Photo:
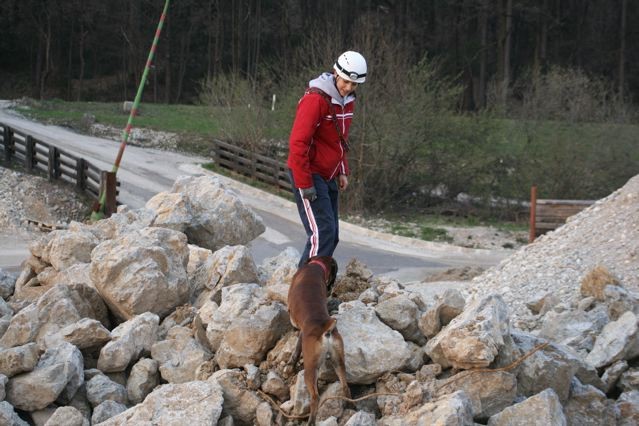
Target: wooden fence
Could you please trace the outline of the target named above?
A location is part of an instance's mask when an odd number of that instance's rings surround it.
[[[104,186],[107,198],[106,206],[107,215],[115,210],[116,200],[119,185],[113,173],[102,171],[85,159],[74,156],[60,148],[37,139],[26,133],[0,122],[0,141],[4,151],[4,159],[7,163],[14,162],[21,163],[28,172],[39,171],[46,173],[50,180],[59,180],[71,183],[97,201]],[[286,163],[262,155],[253,153],[247,150],[219,140],[213,140],[213,160],[218,166],[267,184],[281,190],[290,191],[290,183]]]
[[[103,185],[107,196],[107,211],[111,212],[115,210],[115,206],[119,183],[115,179],[114,173],[103,171],[83,158],[77,157],[55,146],[39,140],[24,132],[0,123],[2,130],[0,136],[4,153],[4,160],[8,163],[17,162],[22,164],[28,172],[40,171],[46,173],[50,181],[57,180],[64,181],[75,185],[77,189],[86,193],[93,199],[98,200]]]
[[[566,223],[567,219],[583,210],[593,204],[596,200],[568,200],[546,199],[537,199],[537,189],[534,185],[531,189],[530,218],[530,227],[529,242],[533,242],[535,238],[559,227]]]
[[[214,162],[219,166],[283,190],[290,191],[290,183],[288,173],[288,168],[285,163],[273,159],[262,155],[253,153],[247,150],[219,140],[214,140]]]

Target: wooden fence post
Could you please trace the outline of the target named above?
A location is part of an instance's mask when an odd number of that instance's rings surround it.
[[[28,134],[25,138],[25,167],[28,172],[31,172],[35,163],[35,143],[33,137]]]
[[[15,143],[13,137],[13,133],[12,129],[8,126],[4,126],[3,131],[3,142],[5,154],[5,160],[8,164],[10,161],[15,149]]]
[[[257,160],[255,155],[254,152],[250,152],[249,155],[251,166],[251,178],[252,178],[257,180]]]
[[[104,191],[106,196],[105,200],[104,211],[105,217],[109,217],[116,212],[117,206],[116,196],[117,194],[117,184],[116,175],[114,172],[102,171],[101,174],[101,190],[100,192]]]
[[[535,184],[531,188],[530,211],[529,239],[529,243],[531,243],[535,240],[536,230],[536,208],[537,192],[537,188]]]
[[[48,176],[50,181],[51,181],[60,177],[60,166],[59,162],[60,154],[58,148],[50,144],[48,155]]]
[[[84,158],[78,158],[76,161],[76,187],[80,190],[84,191],[86,188],[86,184],[87,178],[86,171],[87,163]]]
[[[219,167],[219,155],[220,157],[219,150],[219,145],[216,140],[213,140],[213,161],[217,167],[218,165]]]

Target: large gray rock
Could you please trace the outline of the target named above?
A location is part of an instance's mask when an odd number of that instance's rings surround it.
[[[15,376],[11,379],[7,387],[6,399],[15,407],[25,411],[34,411],[44,408],[58,399],[63,402],[70,401],[84,381],[83,359],[79,349],[66,342],[57,347],[48,349],[41,358],[33,371]]]
[[[97,374],[86,382],[86,392],[87,398],[92,407],[96,407],[105,401],[110,400],[126,405],[128,402],[127,392],[124,386],[115,382],[105,375],[101,374]]]
[[[514,371],[517,377],[518,394],[526,396],[532,396],[548,388],[553,389],[561,402],[567,401],[569,394],[571,381],[580,368],[582,361],[559,346],[550,344],[543,349],[535,352],[523,361]],[[522,356],[532,351],[546,341],[525,333],[517,333],[513,332],[512,337]]]
[[[265,286],[290,285],[293,276],[298,268],[298,263],[300,258],[300,254],[298,250],[292,247],[288,247],[278,255],[274,257],[264,259],[258,268],[258,273],[260,280]]]
[[[191,300],[207,288],[217,293],[224,287],[239,283],[258,283],[257,269],[252,256],[247,247],[239,245],[235,246],[224,246],[215,252],[190,244],[190,255],[187,269],[191,291]],[[216,294],[215,299],[219,302],[221,294]]]
[[[621,374],[619,381],[617,385],[622,391],[622,392],[626,392],[634,390],[639,390],[639,369],[634,367]]]
[[[158,371],[159,363],[155,360],[147,358],[143,358],[133,365],[127,383],[127,392],[128,398],[131,404],[137,404],[143,401],[148,394],[159,384],[159,373]]]
[[[0,268],[0,299],[6,299],[13,294],[17,277],[16,275],[3,270]]]
[[[240,367],[246,364],[257,364],[264,358],[266,354],[291,327],[287,309],[277,301],[267,305],[260,305],[254,310],[248,310],[243,313],[231,323],[225,333],[215,356],[217,363],[222,369]]]
[[[353,384],[370,384],[385,373],[391,371],[400,370],[407,362],[412,353],[411,349],[400,333],[390,328],[379,320],[374,309],[365,305],[359,300],[340,304],[338,315],[336,315],[338,329],[344,340],[347,381]]]
[[[15,411],[13,406],[9,402],[5,401],[0,401],[0,425],[23,426],[29,426],[29,423],[21,419]]]
[[[108,312],[102,300],[95,289],[81,285],[56,285],[40,297],[36,303],[27,306],[12,317],[10,324],[4,335],[0,339],[0,347],[8,348],[22,345],[32,342],[39,343],[42,347],[46,346],[45,337],[50,334],[55,334],[68,325],[73,324],[84,318],[91,318],[101,322],[105,326],[109,326]]]
[[[404,416],[390,416],[384,417],[377,422],[377,426],[396,426],[398,425],[405,426],[438,425],[455,426],[474,426],[472,410],[472,403],[466,394],[462,391],[458,391],[454,393],[445,395],[437,399],[422,405]]]
[[[131,209],[125,205],[118,206],[117,212],[106,219],[103,219],[90,225],[74,222],[69,223],[68,230],[77,232],[82,231],[90,232],[96,236],[101,242],[108,240],[115,239],[123,235],[139,231],[152,225],[156,215],[154,211],[145,208],[135,209]]]
[[[196,369],[204,362],[211,358],[213,355],[194,338],[191,329],[179,326],[175,326],[170,329],[166,339],[155,343],[151,349],[151,357],[159,363],[159,370],[163,379],[170,383],[183,383],[195,380]]]
[[[222,412],[222,408],[225,403],[221,387],[216,381],[194,381],[187,383],[162,385],[149,394],[143,402],[104,422],[100,423],[100,426],[125,426],[138,424],[171,425],[216,425]]]
[[[617,426],[634,426],[639,424],[639,391],[631,391],[629,392],[625,392],[620,395],[615,405],[617,412]]]
[[[199,246],[215,251],[227,245],[245,245],[264,232],[265,227],[261,219],[251,209],[246,206],[232,190],[226,188],[218,178],[210,176],[180,176],[175,182],[170,192],[175,193],[180,193],[188,200],[192,217],[186,225],[185,232],[190,242]]]
[[[101,349],[97,364],[97,368],[104,372],[115,372],[124,371],[129,364],[136,361],[142,355],[150,352],[152,345],[156,342],[159,324],[159,317],[155,314],[149,312],[137,316],[132,319],[121,324],[111,331],[112,340]]]
[[[614,402],[607,399],[605,394],[593,386],[589,385],[582,385],[576,377],[571,383],[570,398],[564,406],[564,412],[569,426],[595,426],[604,425],[611,422],[615,417]]]
[[[185,235],[179,232],[161,228],[146,228],[99,244],[93,251],[91,257],[91,278],[95,286],[113,313],[118,317],[126,320],[145,312],[151,312],[163,317],[178,306],[187,302],[189,298],[189,288],[186,271],[188,261],[189,251]]]
[[[405,339],[422,345],[426,343],[426,339],[418,327],[418,319],[420,312],[418,305],[406,294],[401,294],[385,300],[379,303],[375,308],[376,313],[384,323],[393,329],[400,332]]]
[[[103,326],[101,322],[90,318],[84,318],[75,323],[70,324],[55,333],[45,336],[44,340],[47,347],[55,346],[63,341],[69,342],[80,349],[85,349],[103,345],[111,339],[111,335],[108,329]]]
[[[375,426],[376,422],[375,415],[372,413],[365,411],[358,411],[348,419],[344,426]]]
[[[432,360],[445,368],[451,366],[462,369],[487,367],[496,357],[510,331],[507,305],[499,295],[490,295],[482,299],[476,300],[464,309],[463,313],[456,317],[440,332],[426,344],[425,350]]]
[[[488,426],[566,426],[567,422],[560,402],[555,392],[551,389],[547,389],[542,392],[527,399],[521,402],[506,408],[499,413],[491,417],[488,422]]]
[[[207,284],[210,280],[210,279],[206,265],[210,262],[209,259],[214,255],[212,251],[189,243],[189,258],[187,266],[187,274],[189,286],[189,302],[199,308],[202,302],[197,301],[207,289]]]
[[[2,298],[0,296],[0,317],[6,317],[10,320],[11,316],[13,316],[14,312],[10,305]]]
[[[53,414],[46,422],[44,426],[88,426],[88,422],[83,416],[81,412],[75,408],[70,406],[58,407]]]
[[[621,376],[629,367],[628,363],[624,360],[621,360],[614,363],[605,369],[604,373],[601,378],[604,386],[600,389],[607,394],[614,387]]]
[[[206,333],[210,348],[214,351],[218,350],[228,326],[246,311],[254,310],[260,302],[264,300],[265,292],[258,284],[250,283],[248,284],[238,284],[223,288],[222,293],[220,306],[213,314],[208,323]]]
[[[28,343],[28,344],[7,349],[0,350],[0,374],[6,375],[8,377],[12,377],[20,373],[32,371],[36,365],[42,352],[36,343]]]
[[[8,382],[9,378],[3,374],[0,374],[0,400],[4,400],[6,395],[6,386]]]
[[[486,419],[499,412],[512,404],[516,397],[517,393],[517,381],[514,375],[508,372],[500,371],[475,373],[471,372],[462,372],[438,383],[437,390],[433,397],[438,397],[461,390],[468,396],[472,404],[473,412],[473,417],[477,419]]]
[[[233,246],[225,246],[215,251],[205,264],[204,267],[209,278],[205,285],[210,289],[216,292],[227,286],[240,283],[258,283],[258,277],[257,269],[250,251],[246,246],[238,245]]]
[[[41,255],[42,260],[52,265],[57,271],[61,271],[79,263],[89,263],[91,259],[91,252],[95,246],[100,242],[92,233],[81,231],[76,232],[65,230],[55,230],[50,233],[47,245],[44,248]]]
[[[590,351],[597,336],[603,328],[610,320],[604,305],[588,311],[576,310],[569,310],[558,313],[554,311],[550,311],[545,315],[538,335],[547,339],[570,347],[577,351]]]
[[[162,192],[157,194],[147,201],[145,208],[155,212],[156,215],[153,221],[153,226],[163,227],[177,231],[182,232],[186,230],[188,224],[192,221],[193,217],[190,204],[188,197],[180,193],[172,193]]]
[[[52,267],[48,267],[37,275],[37,279],[42,287],[49,288],[60,284],[69,285],[73,284],[94,287],[90,277],[90,263],[79,263],[68,267],[62,271],[58,271]]]
[[[208,380],[208,382],[216,382],[222,387],[224,399],[224,413],[229,415],[241,422],[248,424],[254,424],[256,419],[255,417],[257,408],[263,401],[256,393],[248,389],[241,372],[235,369],[232,370],[225,369],[215,372]]]
[[[91,423],[95,425],[99,424],[126,411],[127,410],[127,406],[119,402],[112,400],[105,400],[94,408],[91,418]]]
[[[618,320],[608,323],[603,329],[596,340],[593,349],[586,357],[586,361],[597,369],[606,366],[623,359],[629,360],[639,355],[639,342],[638,333],[639,329],[636,315],[632,312],[628,311],[621,316]]]
[[[279,401],[286,401],[289,396],[289,389],[283,379],[274,371],[269,371],[267,375],[266,379],[261,385],[261,390],[268,394],[275,396]]]

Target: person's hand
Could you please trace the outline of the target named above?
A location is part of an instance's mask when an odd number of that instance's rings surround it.
[[[344,189],[345,191],[348,186],[348,184],[349,184],[347,175],[345,175],[341,174],[340,176],[339,174],[338,181],[339,189],[343,191]]]
[[[309,200],[311,202],[315,201],[317,198],[316,188],[313,186],[309,188],[303,188],[301,189],[302,197]]]

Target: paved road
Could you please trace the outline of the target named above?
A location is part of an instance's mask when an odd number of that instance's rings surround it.
[[[506,251],[475,250],[405,238],[375,232],[341,221],[340,243],[334,255],[341,266],[353,258],[357,258],[368,266],[375,274],[392,276],[403,282],[417,282],[430,273],[451,267],[469,265],[493,266],[510,253]],[[142,207],[150,197],[159,192],[168,190],[179,175],[213,174],[198,165],[210,160],[205,158],[128,145],[117,176],[121,183],[119,200],[133,208]],[[251,243],[250,247],[257,263],[268,257],[275,256],[291,245],[301,251],[305,237],[294,204],[283,199],[230,179],[220,176],[227,186],[236,191],[242,200],[253,208],[263,218],[267,231]],[[119,142],[81,135],[60,127],[38,124],[22,118],[6,109],[7,103],[0,101],[0,122],[25,131],[40,139],[87,159],[100,168],[110,171],[119,147]],[[16,270],[21,260],[27,257],[26,244],[11,238],[0,236],[0,268]]]

